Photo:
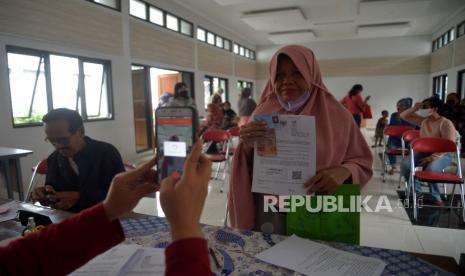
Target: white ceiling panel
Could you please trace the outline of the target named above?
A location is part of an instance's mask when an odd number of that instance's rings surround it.
[[[241,19],[253,28],[258,31],[277,31],[290,30],[303,29],[309,25],[302,13],[300,9],[296,8],[289,9],[277,10],[270,11],[256,12],[248,14],[243,15]]]
[[[372,25],[358,26],[358,33],[359,37],[385,37],[398,36],[405,35],[409,30],[411,26],[409,23],[405,22],[405,23],[386,24]]]
[[[305,31],[303,32],[299,32],[271,34],[269,35],[269,39],[275,44],[287,44],[304,43],[308,43],[314,41],[315,39],[314,33],[311,31]]]

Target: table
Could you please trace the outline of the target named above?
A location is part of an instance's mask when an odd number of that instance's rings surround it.
[[[298,273],[262,262],[253,256],[267,249],[286,238],[285,236],[248,231],[238,231],[227,228],[207,225],[203,225],[203,231],[210,247],[220,256],[221,270],[221,275],[300,275]],[[393,250],[339,243],[323,242],[333,247],[360,255],[379,258],[383,260],[387,265],[382,275],[397,275],[402,273],[412,275],[460,275],[458,266],[454,258],[450,257],[405,252],[397,250]],[[149,247],[165,248],[170,242],[169,226],[165,218],[150,216],[142,219],[130,219],[121,221],[126,237],[125,244],[137,244]]]
[[[4,147],[0,147],[0,161],[2,169],[5,173],[7,188],[8,198],[12,199],[14,198],[13,191],[13,181],[11,176],[9,167],[10,161],[13,161],[16,169],[16,179],[18,190],[19,196],[19,200],[24,200],[23,180],[21,171],[20,158],[28,155],[33,153],[33,151],[21,149],[12,148]]]

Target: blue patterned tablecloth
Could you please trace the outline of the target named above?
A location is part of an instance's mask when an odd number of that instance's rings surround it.
[[[204,225],[203,230],[210,247],[215,250],[218,256],[221,256],[220,261],[222,268],[220,275],[301,275],[301,274],[260,261],[253,256],[267,249],[286,238],[286,236],[265,234],[257,232],[247,231],[236,231],[231,229],[214,226]],[[382,259],[387,265],[382,275],[453,275],[442,270],[410,254],[402,251],[368,247],[337,243],[326,243],[336,248],[360,255]],[[167,222],[165,218],[157,217],[149,217],[141,219],[131,219],[122,221],[122,225],[126,236],[126,243],[142,245],[148,247],[164,248],[169,244],[170,236]]]

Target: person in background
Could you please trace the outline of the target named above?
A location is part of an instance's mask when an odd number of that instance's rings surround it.
[[[426,98],[422,103],[418,103],[413,107],[400,113],[401,118],[420,127],[420,137],[424,138],[428,137],[443,138],[456,142],[456,132],[453,123],[442,115],[444,110],[443,102],[439,99],[435,97]],[[414,157],[415,164],[419,164],[427,171],[441,172],[444,169],[450,165],[452,157],[450,153],[416,153]],[[439,189],[437,183],[429,183],[430,191],[433,198],[433,204],[437,206],[443,206],[444,204],[441,199]],[[410,162],[410,158],[405,158],[402,164],[402,172],[404,179],[410,180],[411,167]],[[421,183],[417,182],[414,187],[421,197]]]
[[[231,105],[227,100],[223,105],[224,118],[223,121],[223,129],[227,130],[227,129],[238,126],[237,125],[237,114],[231,107]]]
[[[409,126],[413,128],[417,128],[417,126],[406,121],[400,118],[400,114],[411,107],[413,103],[413,98],[402,98],[397,103],[397,112],[391,114],[390,120],[389,122],[389,126],[396,126],[394,125],[403,126]],[[401,149],[402,145],[401,142],[401,138],[397,137],[389,137],[386,145],[388,149]],[[389,163],[391,167],[387,174],[393,175],[397,169],[395,165],[397,160],[395,155],[388,155]]]
[[[448,93],[446,100],[446,107],[444,110],[443,115],[447,118],[452,121],[456,129],[460,136],[461,152],[461,156],[465,156],[465,105],[461,105],[459,97],[457,93]]]
[[[172,96],[169,92],[165,91],[160,97],[159,100],[158,107],[164,107],[168,106],[168,104]]]
[[[194,99],[193,99],[189,96],[189,92],[187,86],[184,82],[180,82],[176,84],[174,88],[174,97],[171,98],[167,105],[169,107],[189,106],[195,109],[197,109],[196,104]]]
[[[69,109],[62,108],[49,111],[43,118],[46,139],[56,150],[47,158],[48,170],[44,186],[35,188],[32,192],[31,197],[34,202],[38,201],[45,205],[49,205],[53,208],[73,212],[77,212],[97,204],[103,200],[107,194],[112,179],[116,174],[125,171],[121,156],[117,149],[111,144],[95,140],[85,135],[85,132],[82,119],[78,112]]]
[[[242,89],[238,103],[239,121],[238,126],[241,126],[247,123],[250,117],[256,108],[257,106],[256,102],[251,98],[252,91],[251,89],[247,87]]]
[[[378,121],[376,126],[375,135],[375,142],[372,148],[374,148],[378,146],[380,147],[384,146],[382,144],[384,136],[384,130],[388,123],[388,118],[389,114],[387,110],[383,110],[381,114],[382,114],[382,116]]]
[[[276,113],[281,114],[315,116],[316,146],[316,176],[306,180],[304,187],[308,194],[333,194],[344,183],[355,183],[364,186],[372,176],[372,165],[373,157],[367,144],[351,115],[334,97],[328,90],[323,82],[320,68],[312,51],[302,46],[292,45],[279,49],[274,55],[270,62],[270,76],[258,106],[253,115],[268,114]],[[251,121],[240,128],[240,142],[235,151],[230,181],[229,201],[228,202],[231,227],[242,229],[251,229],[281,234],[286,234],[286,214],[278,212],[264,212],[264,194],[252,192],[254,161],[254,143],[263,140],[267,132],[266,123]]]
[[[348,95],[343,98],[342,102],[345,107],[347,107],[352,114],[355,121],[358,127],[362,126],[361,125],[362,119],[362,115],[366,108],[367,108],[369,99],[370,99],[370,96],[367,96],[364,101],[361,96],[361,94],[363,91],[363,86],[359,84],[355,84],[348,93]]]
[[[224,92],[225,91],[221,88],[218,88],[216,92],[212,95],[210,99],[210,103],[216,104],[222,108],[223,100],[222,96]]]
[[[118,174],[112,181],[109,193],[103,202],[57,224],[52,224],[40,231],[32,233],[11,242],[5,247],[0,249],[0,275],[67,275],[86,263],[93,258],[125,240],[124,233],[118,218],[131,210],[136,206],[140,199],[158,190],[156,172],[150,169],[156,164],[155,158],[138,168],[129,172]],[[182,177],[176,176],[171,176],[163,180],[160,190],[160,203],[169,223],[172,241],[165,251],[166,270],[164,275],[212,275],[208,254],[207,242],[204,238],[199,222],[208,189],[208,184],[211,173],[211,162],[201,154],[202,146],[200,140],[194,146],[185,163]]]

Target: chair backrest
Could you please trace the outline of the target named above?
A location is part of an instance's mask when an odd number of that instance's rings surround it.
[[[224,142],[229,141],[229,135],[227,131],[223,130],[206,130],[202,136],[203,141],[206,142]]]
[[[231,128],[228,130],[229,134],[233,137],[239,137],[240,135],[240,128],[238,127],[234,127],[232,128]]]
[[[48,164],[47,159],[44,159],[40,161],[39,162],[36,166],[35,165],[32,169],[33,173],[35,170],[36,174],[45,175],[46,175],[48,171]]]
[[[457,152],[457,147],[456,143],[450,140],[442,138],[433,138],[429,137],[431,138],[420,138],[413,141],[412,145],[412,149],[416,152],[439,153],[453,152]]]
[[[136,166],[132,164],[127,163],[123,163],[125,170],[126,171],[130,171],[136,169]]]
[[[406,142],[409,143],[416,139],[420,138],[420,131],[416,130],[408,130],[402,135],[402,139]]]
[[[391,126],[387,126],[384,130],[384,135],[394,137],[402,137],[402,136],[406,131],[413,130],[413,128],[409,126],[389,125]]]

